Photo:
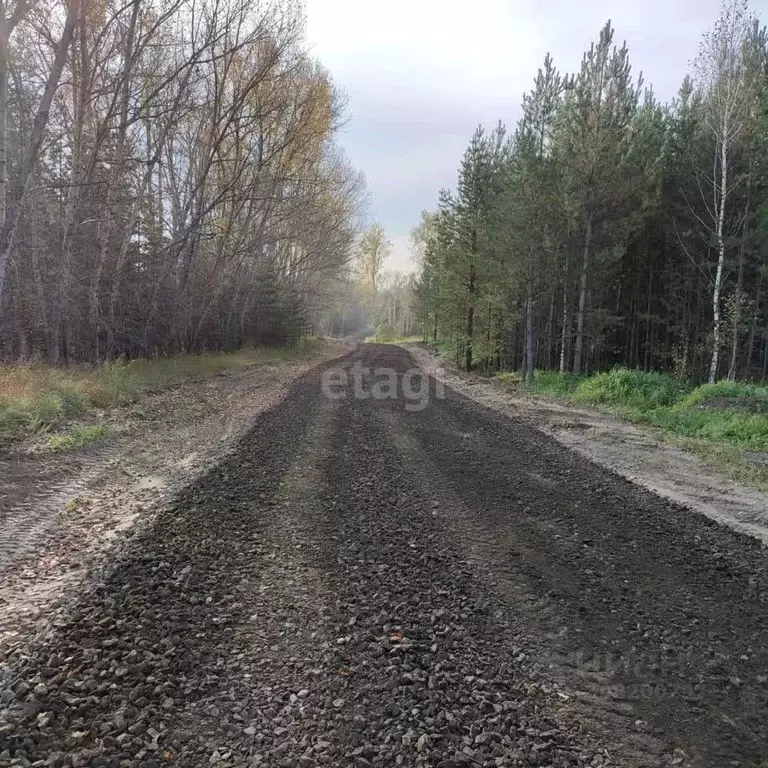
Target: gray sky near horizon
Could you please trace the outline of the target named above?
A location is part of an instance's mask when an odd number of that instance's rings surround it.
[[[523,92],[528,91],[547,51],[562,72],[577,72],[583,54],[608,18],[614,22],[617,43],[627,40],[634,73],[641,73],[663,102],[673,99],[696,54],[701,34],[716,21],[721,0],[525,0],[477,0],[471,3],[454,0],[306,0],[308,17],[307,36],[312,49],[348,96],[349,122],[339,138],[353,164],[365,173],[371,195],[371,218],[381,222],[395,246],[387,268],[405,271],[412,266],[407,242],[411,228],[418,223],[421,209],[434,210],[440,187],[454,187],[459,162],[477,124],[493,127],[499,118],[512,130],[519,116]],[[751,0],[752,10],[766,20],[768,0]]]

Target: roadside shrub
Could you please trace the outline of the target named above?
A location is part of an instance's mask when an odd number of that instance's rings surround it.
[[[757,413],[768,412],[768,388],[747,383],[727,381],[722,381],[712,384],[705,384],[696,388],[688,394],[677,404],[677,408],[682,409],[719,410],[723,409]]]
[[[305,338],[292,347],[253,347],[230,353],[217,353],[115,362],[99,366],[84,365],[58,369],[42,365],[16,365],[0,366],[0,446],[47,429],[63,419],[93,407],[105,409],[135,403],[145,391],[166,387],[229,370],[239,370],[256,363],[268,364],[275,361],[310,359],[324,348],[324,342],[315,338]],[[89,441],[103,437],[102,430],[89,428],[75,435],[73,445],[82,440]],[[56,450],[64,450],[68,442],[54,439]]]
[[[25,435],[39,432],[49,427],[72,411],[68,411],[64,401],[58,392],[45,392],[37,395],[20,398],[0,398],[0,441],[16,439]]]
[[[77,427],[69,432],[62,434],[52,435],[48,437],[45,446],[50,452],[62,452],[77,449],[98,441],[111,435],[112,431],[107,425],[101,424],[88,426]]]
[[[377,341],[385,343],[394,341],[398,336],[394,327],[387,324],[383,324],[378,327],[375,337]]]
[[[511,371],[504,371],[496,374],[496,379],[503,384],[511,385],[515,386],[521,384],[521,377],[519,372]]]
[[[699,438],[718,443],[727,443],[745,450],[756,451],[768,451],[768,414],[747,413],[736,411],[683,409],[676,407],[657,409],[646,413],[641,420],[659,427],[663,427],[683,436]]]
[[[59,398],[61,413],[65,415],[78,413],[87,409],[90,405],[88,395],[73,382],[65,382],[58,384],[54,384],[51,389],[51,393]]]
[[[93,406],[100,408],[107,408],[116,405],[125,405],[135,402],[138,393],[132,363],[115,362],[101,366],[90,375],[83,383],[84,388]]]
[[[25,410],[23,401],[12,401],[4,399],[0,401],[0,440],[8,440],[14,438],[28,430],[29,425],[31,421],[29,413]]]
[[[647,411],[659,407],[673,405],[682,397],[685,391],[682,385],[670,376],[661,373],[647,372],[619,368],[608,372],[597,374],[581,381],[574,394],[575,399],[587,403],[620,406],[641,411]]]
[[[531,389],[535,391],[544,394],[556,397],[564,397],[571,396],[577,389],[584,380],[583,376],[570,373],[548,372],[540,372],[536,371]]]

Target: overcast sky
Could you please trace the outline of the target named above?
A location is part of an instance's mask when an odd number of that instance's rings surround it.
[[[518,119],[522,93],[529,89],[546,52],[551,52],[556,66],[563,72],[577,71],[583,54],[608,18],[613,19],[617,42],[627,40],[634,73],[641,72],[663,101],[673,98],[696,52],[701,33],[716,20],[721,0],[431,0],[307,0],[308,37],[313,50],[348,96],[350,121],[340,138],[353,164],[365,173],[372,198],[371,217],[382,223],[395,247],[388,268],[405,270],[409,268],[408,237],[423,209],[435,209],[439,188],[455,186],[456,172],[463,152],[478,122],[491,128],[501,118],[511,130]],[[752,8],[766,21],[768,0],[752,0]]]

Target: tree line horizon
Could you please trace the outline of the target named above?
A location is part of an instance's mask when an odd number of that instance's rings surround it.
[[[579,374],[621,366],[670,372],[683,381],[713,380],[724,377],[765,378],[768,365],[768,332],[765,315],[765,250],[768,245],[768,49],[765,29],[743,0],[726,0],[716,24],[702,36],[697,57],[673,101],[663,105],[632,71],[627,44],[617,45],[610,20],[584,55],[579,72],[562,75],[548,54],[522,104],[522,116],[510,134],[501,122],[491,131],[478,127],[462,159],[455,190],[441,190],[436,212],[426,212],[412,235],[421,261],[412,304],[426,340],[449,339],[464,369],[520,369],[527,379],[539,368]]]
[[[230,351],[249,344],[291,342],[307,330],[346,273],[355,245],[366,194],[364,178],[351,166],[334,138],[345,119],[345,98],[321,64],[311,56],[305,37],[305,11],[295,0],[98,0],[13,0],[0,6],[0,361],[45,360],[54,364],[209,351]]]

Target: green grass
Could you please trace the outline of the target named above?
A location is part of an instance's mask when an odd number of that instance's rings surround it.
[[[245,368],[251,365],[307,360],[317,355],[326,346],[320,339],[309,338],[292,347],[278,348],[251,348],[228,354],[183,355],[170,358],[137,360],[97,366],[81,366],[59,369],[44,365],[18,365],[0,366],[0,446],[43,432],[68,418],[92,409],[107,409],[136,403],[144,392],[173,386],[187,381]]]
[[[496,379],[502,383],[511,386],[519,386],[522,382],[522,380],[520,372],[512,371],[504,371],[496,374]]]
[[[537,370],[532,384],[528,383],[523,384],[520,371],[508,371],[497,373],[495,378],[500,382],[511,386],[524,387],[526,391],[533,392],[555,397],[567,397],[573,394],[585,377],[572,374]]]
[[[53,452],[62,452],[77,449],[101,440],[112,435],[112,430],[108,425],[102,424],[95,425],[76,427],[70,431],[60,434],[51,435],[45,441],[43,446],[46,451]]]
[[[768,386],[739,382],[723,381],[694,388],[686,387],[670,376],[662,373],[637,371],[619,367],[611,371],[587,376],[537,370],[533,383],[524,385],[518,372],[497,373],[497,379],[507,386],[595,406],[633,422],[658,428],[666,439],[701,456],[722,469],[736,479],[763,488],[768,488],[768,466],[763,460],[768,452]],[[433,344],[441,358],[455,360],[455,344],[448,340],[439,340]]]
[[[417,343],[423,341],[422,336],[398,337],[389,337],[391,336],[382,337],[377,334],[365,338],[365,343],[383,343],[394,344]]]
[[[726,443],[751,452],[768,452],[768,414],[744,414],[718,410],[696,411],[674,408],[660,408],[637,415],[636,421],[645,422],[671,431],[685,437],[699,438],[718,443]]]
[[[573,399],[590,404],[626,407],[644,412],[650,410],[675,404],[684,395],[684,388],[673,378],[665,374],[632,370],[621,368],[584,378],[573,391]]]
[[[658,373],[618,369],[584,378],[570,396],[572,400],[608,408],[618,414],[638,423],[647,423],[686,438],[694,438],[720,444],[726,444],[745,451],[754,452],[768,451],[768,388],[739,382],[721,382],[714,384],[706,384],[692,390],[686,388],[670,376]]]
[[[693,389],[687,388],[667,374],[619,369],[584,377],[548,372],[537,372],[533,384],[525,387],[530,391],[596,406],[635,423],[659,428],[667,439],[699,455],[723,469],[735,479],[764,488],[768,487],[768,468],[757,454],[768,454],[768,387],[741,382],[721,382],[703,385]],[[510,386],[521,387],[519,374],[505,373],[496,377]]]
[[[679,404],[680,407],[691,408],[697,407],[705,408],[709,406],[763,412],[768,412],[768,387],[741,382],[721,381],[716,383],[703,385],[695,389],[682,398]]]
[[[539,393],[557,397],[567,397],[571,395],[576,391],[583,380],[582,376],[570,373],[546,372],[536,372],[531,388],[535,391]]]

